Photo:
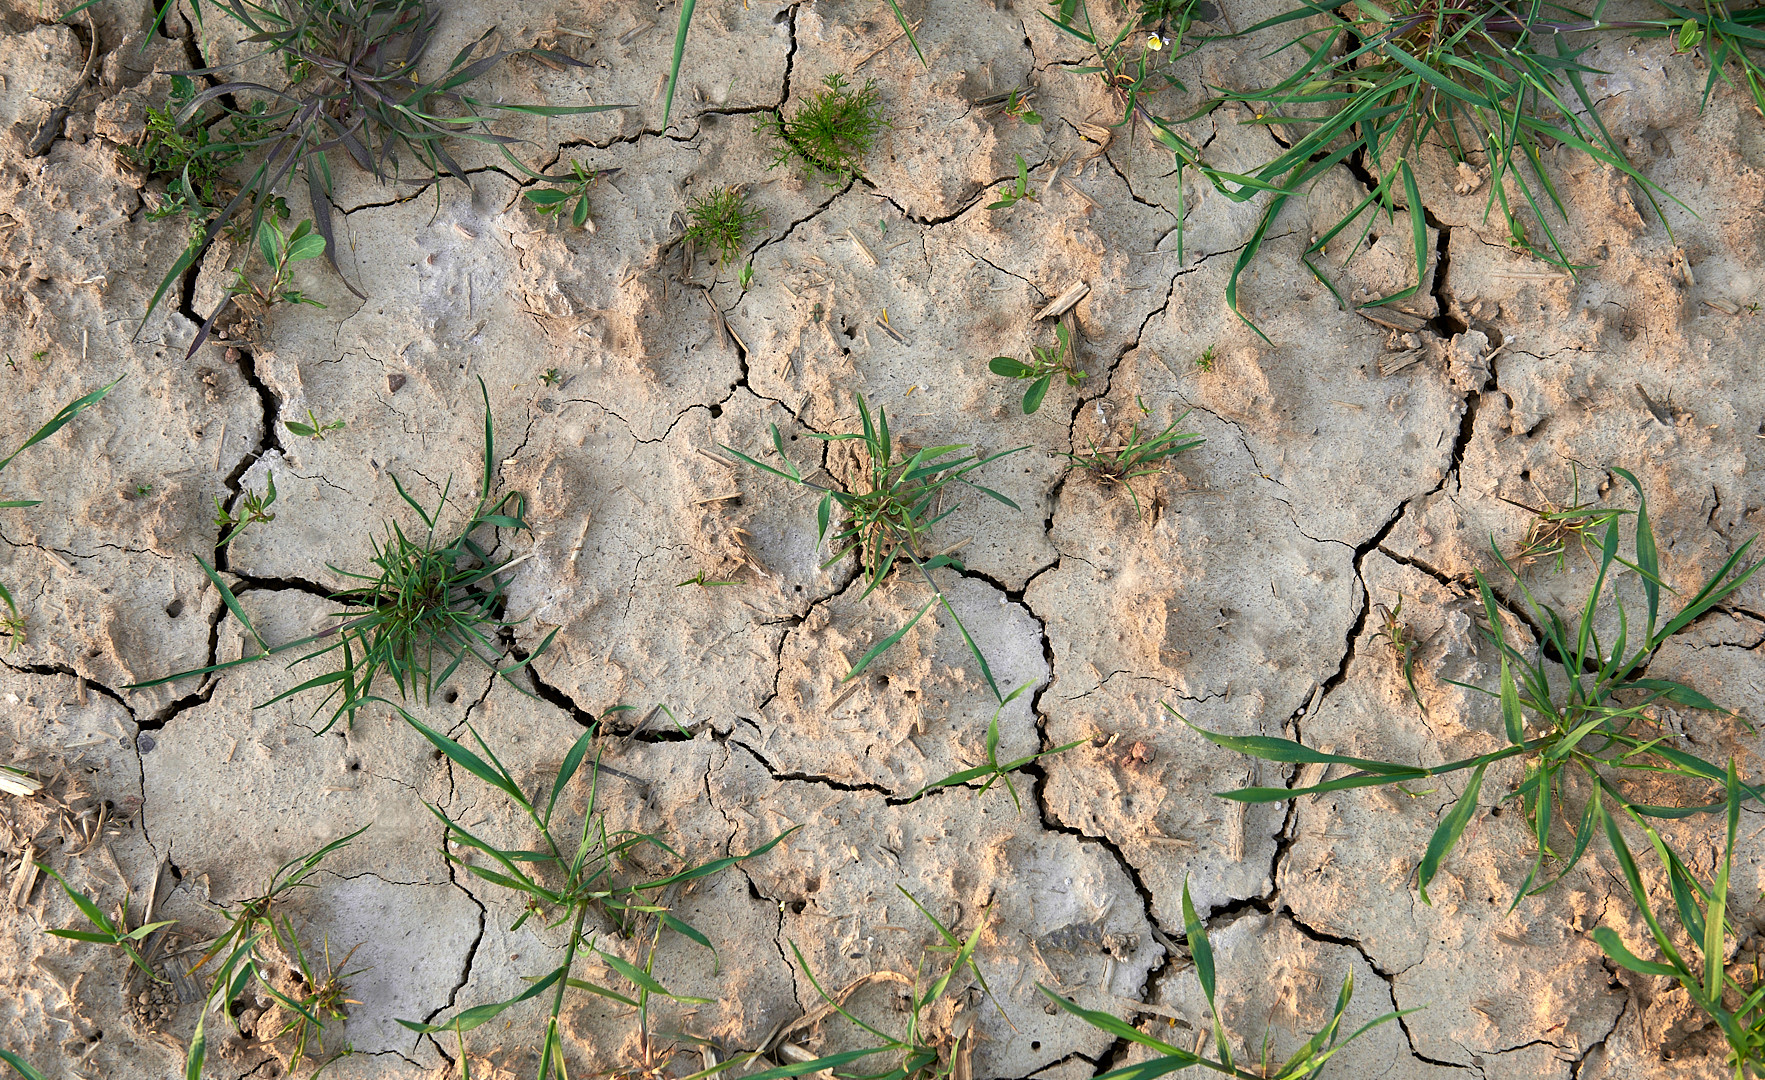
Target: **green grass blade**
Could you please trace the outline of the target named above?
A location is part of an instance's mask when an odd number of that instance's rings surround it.
[[[46,1080],[44,1075],[11,1051],[0,1049],[0,1060],[8,1064],[26,1080]]]
[[[1436,829],[1418,868],[1418,879],[1420,895],[1425,904],[1431,904],[1426,887],[1437,873],[1442,860],[1456,843],[1469,821],[1471,815],[1475,810],[1486,765],[1478,765],[1473,774],[1462,796]]]
[[[681,12],[674,43],[669,77],[665,93],[666,97],[663,131],[666,131],[671,115],[671,109],[696,0],[682,0]]]

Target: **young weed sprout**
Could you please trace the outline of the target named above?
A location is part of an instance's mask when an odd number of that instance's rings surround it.
[[[778,111],[756,126],[757,133],[767,137],[774,143],[774,159],[769,167],[776,168],[795,161],[812,173],[824,173],[830,186],[838,186],[862,174],[861,163],[888,122],[883,118],[880,96],[872,79],[856,91],[849,89],[844,76],[836,73],[824,78],[825,89],[809,93],[808,99],[788,118]]]
[[[563,962],[512,999],[470,1007],[441,1023],[398,1020],[405,1027],[422,1034],[453,1032],[463,1045],[463,1033],[492,1020],[514,1005],[544,996],[550,1009],[536,1080],[568,1077],[559,1023],[567,990],[581,990],[630,1006],[639,1012],[642,1075],[660,1075],[668,1052],[652,1048],[648,1007],[652,994],[694,1004],[707,1000],[673,994],[659,980],[653,966],[663,930],[680,935],[716,953],[706,936],[670,912],[682,887],[766,853],[796,829],[787,830],[746,854],[721,858],[651,880],[623,881],[618,871],[629,855],[644,846],[680,859],[668,842],[649,834],[610,829],[598,798],[598,725],[583,733],[566,754],[549,790],[530,798],[478,733],[467,724],[479,753],[403,714],[406,721],[458,766],[502,793],[531,824],[534,844],[504,850],[480,838],[436,806],[429,807],[447,832],[447,860],[482,880],[522,895],[526,904],[510,932],[536,916],[550,928],[570,924]],[[600,946],[587,920],[595,912],[612,921],[614,938],[638,941],[641,965]],[[586,762],[587,807],[578,827],[568,826],[558,813],[560,799]],[[573,977],[577,960],[590,954],[630,984],[625,992]],[[464,852],[479,852],[485,859],[466,858]]]
[[[1206,1033],[1193,1051],[1160,1040],[1111,1014],[1082,1007],[1038,983],[1038,988],[1056,1005],[1099,1030],[1144,1047],[1159,1056],[1110,1073],[1106,1076],[1145,1080],[1197,1066],[1240,1080],[1306,1080],[1317,1075],[1333,1054],[1368,1031],[1406,1015],[1414,1010],[1393,1011],[1382,1015],[1342,1038],[1341,1024],[1353,994],[1353,973],[1345,976],[1328,1022],[1284,1062],[1277,1063],[1266,1058],[1259,1062],[1236,1061],[1216,1004],[1216,970],[1205,926],[1198,917],[1185,880],[1182,902],[1187,942],[1201,988],[1210,1009],[1215,1058],[1205,1057]]]
[[[546,650],[556,633],[554,629],[528,657],[508,667],[497,667],[502,647],[496,636],[517,624],[504,620],[505,583],[498,577],[516,561],[491,557],[498,544],[497,530],[527,530],[521,495],[511,492],[492,498],[495,458],[487,389],[479,379],[485,406],[484,456],[478,498],[466,522],[444,540],[438,537],[439,517],[448,502],[449,481],[433,514],[410,496],[394,476],[394,487],[424,523],[424,532],[409,536],[397,523],[388,523],[384,540],[375,542],[371,571],[332,570],[361,584],[332,597],[345,607],[332,617],[340,621],[318,633],[273,647],[264,641],[224,580],[199,556],[198,561],[230,612],[252,636],[260,651],[245,657],[129,686],[136,690],[235,667],[316,646],[290,663],[290,668],[333,653],[340,654],[340,669],[308,680],[260,704],[260,708],[313,689],[328,689],[314,715],[342,695],[320,733],[374,699],[375,679],[390,678],[402,699],[421,693],[424,701],[469,658],[506,680]]]
[[[215,547],[226,547],[252,524],[266,524],[275,520],[276,514],[267,511],[276,501],[277,494],[272,471],[267,473],[267,488],[265,492],[244,491],[239,498],[240,506],[236,509],[229,509],[218,496],[214,499],[216,511],[215,524],[222,535]]]
[[[1028,167],[1022,155],[1015,155],[1017,174],[1014,187],[1009,184],[1000,187],[997,201],[985,205],[985,210],[1008,209],[1020,201],[1034,200],[1035,196],[1029,189]]]
[[[749,208],[744,194],[740,188],[732,186],[718,189],[705,196],[693,199],[689,205],[689,222],[684,236],[695,244],[717,252],[719,266],[739,257],[763,211]]]
[[[1596,575],[1579,619],[1570,619],[1536,600],[1512,564],[1496,548],[1495,556],[1522,594],[1545,641],[1530,657],[1507,638],[1494,594],[1480,571],[1477,576],[1488,623],[1487,635],[1502,655],[1498,689],[1454,683],[1498,699],[1508,745],[1495,751],[1431,767],[1359,759],[1318,751],[1284,738],[1232,736],[1196,729],[1213,743],[1263,759],[1292,764],[1342,764],[1354,769],[1349,775],[1305,788],[1247,788],[1225,793],[1225,798],[1248,803],[1275,802],[1317,792],[1394,784],[1471,770],[1463,794],[1441,819],[1417,868],[1421,898],[1475,812],[1488,767],[1515,757],[1525,765],[1524,779],[1508,797],[1519,800],[1532,830],[1537,854],[1510,907],[1547,889],[1578,863],[1609,806],[1638,817],[1673,818],[1721,809],[1721,805],[1657,806],[1634,801],[1623,781],[1639,771],[1658,778],[1676,778],[1694,789],[1724,782],[1723,769],[1675,746],[1675,736],[1654,717],[1656,704],[1721,713],[1726,711],[1694,687],[1646,674],[1649,661],[1666,641],[1745,585],[1765,562],[1743,563],[1754,541],[1745,542],[1664,625],[1659,624],[1661,579],[1658,553],[1641,485],[1629,471],[1612,469],[1636,490],[1634,562],[1647,613],[1640,640],[1631,648],[1631,628],[1622,597],[1612,596],[1618,632],[1607,648],[1595,628],[1620,544],[1617,516],[1607,521]],[[1568,811],[1573,787],[1586,787],[1572,850],[1552,880],[1535,886],[1553,853],[1549,834],[1560,809]],[[1762,798],[1758,788],[1743,786],[1748,798]]]
[[[1006,356],[994,357],[988,367],[994,374],[1013,379],[1032,380],[1022,399],[1023,413],[1030,414],[1038,411],[1055,375],[1063,376],[1068,386],[1077,386],[1088,374],[1078,368],[1071,333],[1065,322],[1056,324],[1056,345],[1049,347],[1031,346],[1032,362],[1027,364]]]
[[[997,750],[1000,736],[998,724],[999,716],[1005,706],[1019,697],[1030,688],[1028,683],[1017,688],[996,706],[989,723],[984,744],[986,759],[984,764],[965,769],[928,784],[904,801],[910,803],[937,789],[950,786],[966,785],[985,776],[985,782],[975,792],[977,798],[1002,781],[1019,813],[1022,808],[1021,800],[1009,774],[1039,761],[1043,758],[1068,751],[1084,743],[1085,738],[1019,758],[1003,764],[998,761]]]
[[[60,410],[16,449],[0,461],[0,474],[23,451],[49,438],[84,410],[102,400],[121,378],[72,402]],[[4,583],[0,581],[0,602],[4,602],[7,611],[0,613],[0,627],[9,639],[8,652],[12,652],[23,639],[25,624],[12,595]],[[41,500],[0,498],[0,509],[26,508],[41,505]]]
[[[811,483],[786,456],[777,425],[771,425],[772,442],[783,464],[783,470],[762,463],[730,446],[722,447],[750,465],[790,482],[823,492],[817,511],[819,538],[825,543],[833,526],[832,508],[837,503],[848,519],[832,538],[837,551],[822,566],[830,566],[853,552],[869,583],[862,596],[874,591],[902,557],[908,560],[933,592],[933,597],[901,628],[871,648],[841,681],[850,681],[915,626],[934,605],[942,604],[962,635],[997,701],[1004,701],[984,656],[931,576],[930,570],[948,565],[960,569],[962,563],[948,554],[928,554],[924,547],[929,529],[956,509],[935,509],[941,494],[951,483],[969,487],[1013,509],[1021,509],[1006,496],[966,479],[973,470],[1028,447],[1018,447],[986,456],[967,454],[968,445],[948,445],[923,448],[904,460],[897,460],[885,410],[879,408],[874,422],[863,397],[857,396],[862,432],[854,434],[805,433],[824,442],[861,441],[869,459],[861,490],[853,491]]]
[[[578,160],[571,163],[572,177],[551,180],[555,187],[529,190],[524,193],[524,198],[535,206],[540,215],[561,215],[570,207],[569,219],[574,227],[594,232],[594,227],[590,215],[589,190],[599,177],[595,171],[587,169]]]
[[[1143,437],[1137,425],[1131,429],[1126,440],[1115,445],[1100,448],[1093,444],[1086,454],[1066,453],[1070,468],[1083,468],[1106,483],[1119,485],[1129,493],[1138,516],[1143,516],[1143,510],[1131,481],[1158,472],[1166,461],[1205,442],[1204,438],[1193,433],[1176,431],[1178,427],[1188,415],[1190,410],[1184,410],[1165,429],[1153,435]]]
[[[189,96],[174,118],[182,132],[207,108],[249,126],[222,143],[192,139],[179,148],[186,170],[212,168],[210,161],[257,160],[240,190],[217,211],[161,281],[148,307],[149,315],[172,285],[209,250],[219,232],[241,214],[247,215],[253,235],[273,204],[274,193],[297,169],[304,173],[313,219],[326,259],[338,270],[330,204],[331,158],[340,151],[377,180],[418,188],[452,177],[470,187],[465,171],[446,148],[450,140],[461,139],[497,146],[512,166],[529,177],[558,180],[529,170],[508,149],[518,139],[489,131],[489,121],[500,112],[548,116],[589,113],[622,106],[543,106],[487,100],[465,93],[465,87],[510,57],[537,56],[559,65],[587,66],[564,53],[533,49],[501,50],[475,57],[494,28],[455,55],[435,79],[423,82],[414,77],[435,37],[442,8],[432,0],[212,0],[207,11],[232,19],[264,56],[278,59],[286,81],[280,86],[230,80],[233,65],[179,73],[189,78],[217,80]],[[213,317],[191,345],[192,354],[205,338]],[[268,100],[267,108],[243,107],[236,102]],[[162,21],[172,6],[168,1],[158,11]]]
[[[274,873],[264,893],[227,912],[228,926],[208,944],[201,959],[188,971],[191,977],[208,968],[208,987],[186,1057],[185,1077],[200,1078],[207,1051],[206,1023],[210,1012],[221,1014],[237,1028],[247,992],[252,987],[276,1006],[260,1014],[251,1035],[264,1044],[293,1037],[291,1060],[297,1067],[311,1049],[322,1047],[326,1023],[346,1017],[347,977],[360,972],[342,972],[354,950],[332,964],[328,942],[323,946],[324,968],[319,969],[310,962],[287,913],[278,914],[273,908],[296,889],[314,887],[309,879],[327,856],[365,832],[365,826],[306,855],[289,860]],[[121,947],[133,964],[150,979],[164,983],[138,944],[174,921],[153,922],[129,931],[127,899],[114,922],[87,897],[73,889],[56,871],[39,863],[39,869],[53,877],[95,928],[94,932],[50,929],[50,935]],[[349,1052],[346,1044],[332,1060]]]

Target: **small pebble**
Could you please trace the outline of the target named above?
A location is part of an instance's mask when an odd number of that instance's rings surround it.
[[[144,753],[151,752],[156,746],[156,741],[151,733],[143,731],[138,735],[137,742],[137,747],[140,752]]]

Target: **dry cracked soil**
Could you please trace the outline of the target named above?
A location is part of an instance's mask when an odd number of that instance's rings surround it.
[[[1512,249],[1486,184],[1431,144],[1416,157],[1431,247],[1402,330],[1346,306],[1300,263],[1309,239],[1365,194],[1364,175],[1340,165],[1283,210],[1239,287],[1240,321],[1221,294],[1262,206],[1228,201],[1119,116],[1119,103],[1031,0],[904,3],[929,63],[921,66],[886,5],[838,0],[700,2],[668,126],[661,96],[680,8],[673,2],[447,2],[433,54],[448,57],[486,30],[582,58],[577,70],[517,58],[486,78],[502,100],[625,102],[625,109],[512,123],[524,161],[592,167],[592,230],[538,214],[497,150],[461,144],[470,184],[411,191],[338,168],[334,199],[343,276],[309,261],[295,280],[326,307],[277,308],[253,333],[184,353],[238,253],[223,243],[143,322],[150,296],[188,237],[181,222],[148,217],[165,188],[119,160],[177,69],[244,58],[236,25],[180,4],[156,33],[148,4],[114,0],[65,25],[41,4],[4,0],[0,60],[0,338],[8,451],[64,403],[120,377],[110,396],[6,468],[6,497],[43,500],[0,518],[0,573],[23,619],[0,666],[0,760],[48,782],[36,796],[0,795],[0,1043],[53,1078],[177,1076],[201,1004],[189,979],[147,985],[118,953],[44,933],[85,924],[38,859],[108,909],[178,920],[164,962],[204,940],[285,861],[364,825],[286,908],[303,939],[351,956],[344,1077],[477,1076],[532,1075],[546,1011],[531,1001],[456,1040],[400,1027],[515,995],[557,964],[565,932],[465,867],[430,807],[490,836],[531,843],[505,801],[380,706],[325,731],[306,697],[256,707],[311,674],[269,663],[140,690],[130,684],[245,655],[252,641],[196,561],[210,558],[268,640],[318,632],[387,521],[415,525],[393,482],[458,519],[483,464],[479,378],[489,387],[498,489],[524,493],[531,532],[505,533],[509,659],[549,647],[507,681],[467,664],[410,711],[440,732],[478,731],[531,790],[598,716],[608,825],[665,837],[689,863],[742,853],[795,826],[781,845],[671,898],[717,952],[665,935],[654,969],[692,1003],[657,1002],[651,1027],[675,1034],[671,1076],[764,1040],[820,1004],[815,979],[891,1030],[905,1021],[899,981],[947,960],[903,890],[963,936],[980,924],[977,984],[930,1018],[933,1041],[972,1029],[972,1076],[1078,1079],[1139,1059],[1128,1045],[1049,1006],[1039,984],[1191,1047],[1210,1023],[1183,933],[1185,884],[1215,943],[1221,1016],[1241,1054],[1283,1056],[1310,1035],[1352,974],[1348,1024],[1413,1009],[1342,1050],[1325,1074],[1372,1078],[1721,1076],[1722,1042],[1667,982],[1618,970],[1591,940],[1598,925],[1646,942],[1613,856],[1599,845],[1550,891],[1508,909],[1532,853],[1510,770],[1492,772],[1462,840],[1422,904],[1416,862],[1464,774],[1396,791],[1347,790],[1245,809],[1216,791],[1296,782],[1295,771],[1211,745],[1175,716],[1226,734],[1284,735],[1350,755],[1433,765],[1500,745],[1495,676],[1473,574],[1492,574],[1503,606],[1523,608],[1491,552],[1519,545],[1538,505],[1635,505],[1610,468],[1628,468],[1647,491],[1669,586],[1688,595],[1764,522],[1765,126],[1748,100],[1662,38],[1589,41],[1592,103],[1640,172],[1673,196],[1657,218],[1631,182],[1563,146],[1548,156],[1575,276]],[[774,462],[768,424],[800,467],[850,477],[856,457],[809,435],[855,432],[861,393],[906,446],[1028,447],[973,474],[1019,508],[964,493],[932,534],[962,565],[932,571],[1004,689],[1029,688],[998,711],[999,760],[1078,742],[1014,774],[1016,791],[921,787],[982,760],[994,698],[951,619],[929,615],[852,683],[850,663],[928,601],[925,582],[898,572],[870,596],[850,557],[826,566],[811,494],[736,461],[721,445]],[[1649,670],[1694,684],[1737,713],[1676,713],[1660,721],[1702,755],[1758,770],[1765,697],[1765,577],[1675,638]],[[769,165],[755,120],[841,72],[875,80],[889,120],[859,179],[833,186]],[[1084,378],[1029,415],[986,361],[1053,341],[1044,307],[1081,282],[1071,321]],[[735,184],[763,211],[749,281],[678,242],[689,201]],[[644,1051],[630,1007],[573,993],[560,1020],[573,1075],[632,1068]],[[1062,457],[1184,415],[1205,442],[1125,491]],[[1213,43],[1179,64],[1186,86],[1152,96],[1160,116],[1188,115],[1213,85],[1248,86],[1276,70],[1272,37]],[[1416,280],[1403,219],[1374,222],[1354,261],[1326,270],[1344,299],[1379,297]],[[1281,134],[1224,105],[1183,128],[1221,169],[1265,161]],[[211,1016],[208,1076],[282,1076],[288,1044],[242,1037]],[[1760,925],[1765,844],[1750,806],[1736,858],[1736,948]],[[277,514],[219,551],[213,512],[275,476]],[[1573,541],[1563,564],[1533,560],[1523,580],[1573,607],[1594,565]],[[78,79],[94,32],[97,68],[47,155],[23,146]],[[1399,598],[1417,645],[1418,708],[1381,629]],[[1700,873],[1720,852],[1718,827],[1703,817],[1673,826]],[[1282,9],[1272,0],[1232,0],[1202,30],[1239,30]],[[986,103],[1017,85],[1036,89],[1037,126]],[[1037,199],[987,209],[1022,157]],[[831,1022],[803,1036],[815,1053],[855,1045]],[[309,413],[346,424],[320,440],[290,430]],[[640,963],[639,943],[602,934],[603,947]],[[679,865],[650,851],[636,872]]]

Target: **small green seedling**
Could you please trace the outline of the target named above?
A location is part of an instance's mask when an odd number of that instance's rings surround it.
[[[1426,717],[1427,711],[1417,688],[1414,672],[1419,644],[1414,637],[1413,628],[1400,620],[1403,603],[1403,596],[1398,593],[1396,608],[1389,608],[1382,603],[1374,605],[1381,619],[1381,628],[1374,636],[1374,641],[1383,640],[1390,650],[1394,661],[1401,671],[1412,698]]]
[[[1056,325],[1056,345],[1048,347],[1032,346],[1032,363],[1025,364],[1011,357],[997,356],[990,361],[989,368],[994,374],[1013,379],[1032,380],[1022,399],[1022,407],[1025,414],[1032,414],[1039,409],[1055,375],[1062,375],[1069,386],[1077,386],[1088,374],[1079,369],[1069,327],[1063,322]]]
[[[1613,962],[1642,975],[1663,977],[1678,983],[1693,1004],[1719,1027],[1730,1046],[1729,1062],[1738,1080],[1765,1072],[1765,979],[1756,953],[1749,973],[1737,963],[1734,968],[1751,977],[1741,981],[1725,963],[1727,953],[1726,935],[1732,932],[1729,892],[1744,790],[1731,757],[1725,775],[1726,840],[1723,858],[1707,888],[1638,812],[1626,808],[1630,822],[1642,830],[1660,860],[1681,925],[1678,933],[1668,932],[1657,917],[1636,862],[1620,830],[1620,819],[1602,807],[1599,814],[1606,837],[1621,867],[1637,910],[1643,917],[1663,959],[1655,962],[1636,957],[1613,928],[1603,924],[1592,931],[1596,942]],[[1683,950],[1682,942],[1702,956]]]
[[[1012,90],[1009,95],[1003,110],[1004,114],[1032,125],[1040,125],[1043,117],[1032,109],[1030,102],[1031,93],[1019,90]]]
[[[1217,357],[1216,346],[1208,345],[1194,362],[1198,370],[1205,374],[1212,373]]]
[[[996,783],[1002,781],[1019,813],[1022,809],[1021,801],[1009,774],[1039,761],[1043,758],[1073,749],[1086,741],[1082,739],[1016,759],[1002,765],[998,762],[997,753],[999,738],[998,718],[1004,707],[1030,689],[1030,683],[1017,688],[996,706],[988,726],[985,742],[986,763],[957,772],[926,785],[905,801],[912,802],[937,789],[949,786],[965,785],[984,776],[986,780],[976,792],[976,798],[985,793]]]
[[[861,441],[869,459],[861,490],[853,491],[811,483],[787,456],[776,423],[770,427],[774,447],[784,469],[766,465],[728,445],[722,448],[753,466],[790,482],[823,492],[817,511],[819,541],[826,542],[833,527],[832,508],[836,503],[847,516],[844,527],[833,533],[833,546],[839,548],[822,566],[830,566],[853,553],[869,583],[862,596],[870,595],[903,557],[911,564],[934,593],[931,599],[901,628],[870,649],[841,681],[850,681],[915,626],[935,606],[942,604],[965,640],[997,702],[1004,699],[981,652],[929,572],[945,565],[961,569],[962,563],[947,553],[929,554],[924,547],[929,529],[956,509],[934,509],[942,491],[953,483],[969,487],[1013,509],[1020,509],[1010,498],[966,479],[975,469],[1028,447],[1018,447],[986,456],[966,453],[968,445],[935,446],[919,450],[906,460],[897,460],[885,410],[879,408],[874,423],[863,396],[857,396],[862,432],[830,435],[806,431],[810,437],[826,442]]]
[[[1151,1078],[1198,1066],[1241,1080],[1311,1080],[1337,1051],[1369,1031],[1417,1010],[1390,1011],[1342,1038],[1341,1024],[1353,995],[1353,973],[1346,974],[1328,1022],[1283,1063],[1278,1064],[1265,1058],[1262,1062],[1236,1062],[1216,1001],[1217,980],[1213,956],[1205,927],[1197,915],[1185,880],[1182,903],[1187,941],[1198,981],[1210,1009],[1215,1058],[1204,1056],[1205,1032],[1194,1050],[1172,1045],[1109,1013],[1088,1009],[1038,983],[1038,987],[1055,1005],[1101,1031],[1151,1050],[1156,1056],[1108,1075],[1124,1078]]]
[[[1645,817],[1673,818],[1718,809],[1721,804],[1679,807],[1635,803],[1618,784],[1641,770],[1705,786],[1723,779],[1721,768],[1684,750],[1654,716],[1657,706],[1727,712],[1703,693],[1685,684],[1646,675],[1648,662],[1666,642],[1746,584],[1765,562],[1744,563],[1754,539],[1747,540],[1663,626],[1658,621],[1662,583],[1658,552],[1641,485],[1629,471],[1613,468],[1636,492],[1634,562],[1648,617],[1635,647],[1622,596],[1611,597],[1618,629],[1608,648],[1594,629],[1619,552],[1619,516],[1607,520],[1597,572],[1579,619],[1570,619],[1536,600],[1517,569],[1490,540],[1495,558],[1524,597],[1544,638],[1540,648],[1524,654],[1508,638],[1493,591],[1479,570],[1477,577],[1488,623],[1486,633],[1501,655],[1499,686],[1491,689],[1453,682],[1498,700],[1509,745],[1499,750],[1431,767],[1366,760],[1317,751],[1293,740],[1261,736],[1230,736],[1196,728],[1208,741],[1255,757],[1291,764],[1343,764],[1354,770],[1346,776],[1305,788],[1246,788],[1224,793],[1223,797],[1245,803],[1277,802],[1307,794],[1400,783],[1471,770],[1462,794],[1441,817],[1417,869],[1420,897],[1430,903],[1426,890],[1477,810],[1487,767],[1515,757],[1525,765],[1524,781],[1502,797],[1519,800],[1532,831],[1537,854],[1509,909],[1552,886],[1580,861],[1608,804]],[[1536,886],[1547,860],[1560,858],[1549,843],[1552,826],[1577,798],[1583,804],[1573,848],[1552,880]],[[1749,784],[1740,788],[1750,799],[1762,799],[1761,790]]]
[[[676,584],[676,588],[694,585],[704,588],[718,587],[734,585],[738,583],[731,580],[708,580],[704,571],[701,571],[694,576]]]
[[[216,512],[215,524],[222,537],[215,546],[221,547],[229,544],[253,524],[266,524],[275,520],[275,514],[267,511],[276,502],[277,494],[272,471],[267,474],[267,488],[263,493],[247,490],[240,494],[240,505],[237,510],[229,509],[218,496],[214,499]]]
[[[496,463],[487,387],[479,379],[485,410],[483,466],[477,500],[463,525],[444,540],[438,537],[440,512],[448,505],[450,478],[433,513],[414,500],[394,475],[394,487],[425,526],[424,532],[409,535],[396,523],[387,523],[384,540],[373,542],[372,569],[362,573],[330,568],[358,585],[331,597],[342,606],[329,629],[273,647],[258,632],[231,589],[208,562],[196,559],[228,609],[257,643],[257,653],[129,686],[140,689],[229,669],[314,646],[288,665],[292,667],[335,653],[341,660],[339,670],[311,678],[255,707],[261,708],[310,690],[327,690],[314,716],[341,695],[341,700],[319,733],[373,701],[375,680],[390,679],[402,698],[421,694],[425,701],[470,658],[526,695],[530,693],[511,679],[548,648],[558,631],[553,629],[533,652],[508,667],[497,664],[504,647],[499,636],[519,624],[504,617],[507,583],[500,576],[517,561],[491,555],[499,546],[498,530],[528,530],[522,496],[514,492],[492,497]]]
[[[774,157],[770,169],[796,162],[810,172],[825,174],[828,185],[837,187],[862,174],[861,163],[888,122],[883,118],[880,97],[874,80],[868,80],[860,90],[851,90],[842,74],[834,73],[824,78],[824,89],[810,93],[806,102],[789,118],[777,110],[757,126],[756,132],[771,139]]]
[[[754,273],[754,267],[752,259],[749,259],[740,270],[738,274],[738,284],[741,290],[745,292],[749,289],[753,279]]]
[[[593,170],[585,168],[580,161],[573,160],[571,165],[572,175],[568,178],[550,180],[556,187],[540,189],[530,189],[524,192],[525,199],[534,205],[540,215],[561,214],[574,201],[570,213],[570,220],[573,226],[594,231],[590,215],[589,190],[597,180],[598,174]]]
[[[561,384],[562,379],[558,368],[547,368],[540,377],[540,381],[546,386],[555,387]]]
[[[749,207],[744,192],[739,187],[729,186],[692,200],[689,205],[689,221],[685,233],[686,238],[708,251],[716,250],[720,266],[738,257],[764,212]]]
[[[1036,199],[1029,187],[1027,166],[1024,158],[1020,155],[1015,155],[1017,174],[1014,188],[1010,183],[999,188],[999,197],[997,201],[987,204],[985,208],[989,210],[1010,208],[1020,201]]]
[[[1138,517],[1144,514],[1131,481],[1158,472],[1167,460],[1204,443],[1206,439],[1194,433],[1176,430],[1191,410],[1184,410],[1163,430],[1151,436],[1142,436],[1137,425],[1131,429],[1126,440],[1116,445],[1099,448],[1094,443],[1086,454],[1065,453],[1069,468],[1083,468],[1106,483],[1118,484],[1129,493]]]
[[[154,491],[154,485],[150,483],[136,484],[134,491],[135,497],[139,498],[143,498],[149,495]]]
[[[292,434],[324,442],[327,433],[342,430],[346,427],[346,422],[340,419],[329,422],[320,422],[313,409],[309,407],[306,413],[308,419],[305,423],[290,421],[284,423]]]
[[[669,911],[676,887],[717,874],[766,853],[801,826],[794,826],[749,852],[683,868],[662,877],[630,880],[621,872],[634,852],[646,848],[680,861],[677,851],[658,836],[610,828],[599,801],[599,722],[589,727],[568,750],[551,785],[530,797],[470,723],[465,726],[479,750],[475,751],[398,710],[406,721],[454,764],[502,793],[531,825],[532,843],[504,850],[482,839],[438,807],[428,806],[445,830],[447,862],[480,879],[523,896],[525,906],[510,928],[511,934],[535,915],[551,928],[569,924],[562,963],[511,999],[469,1007],[448,1020],[433,1023],[399,1019],[400,1025],[420,1034],[463,1033],[490,1021],[513,1006],[543,995],[549,998],[549,1013],[537,1080],[566,1078],[561,1020],[567,990],[580,990],[637,1009],[645,1064],[654,1064],[650,1055],[649,1004],[652,994],[688,1004],[706,1004],[709,1000],[674,994],[657,979],[653,962],[665,929],[717,953],[707,936]],[[577,829],[556,815],[562,796],[586,763],[587,806]],[[647,941],[641,966],[599,946],[597,931],[609,922],[615,939]],[[572,972],[582,958],[604,965],[630,985],[616,989],[577,978]]]
[[[37,869],[53,878],[95,929],[90,931],[66,929],[48,929],[50,935],[74,940],[118,947],[126,954],[133,965],[155,981],[164,982],[154,971],[141,952],[138,943],[157,929],[171,925],[171,921],[148,923],[134,929],[128,929],[129,905],[127,895],[123,899],[117,919],[113,921],[89,898],[72,887],[61,874],[45,864],[37,863]]]
[[[22,452],[48,438],[68,423],[81,412],[100,401],[120,382],[120,378],[66,405],[16,449],[0,461],[0,474]],[[0,581],[0,602],[4,602],[6,611],[0,614],[0,629],[9,638],[8,647],[9,654],[24,639],[25,623],[12,595],[4,583]],[[0,499],[0,509],[26,508],[40,505],[41,499]]]

